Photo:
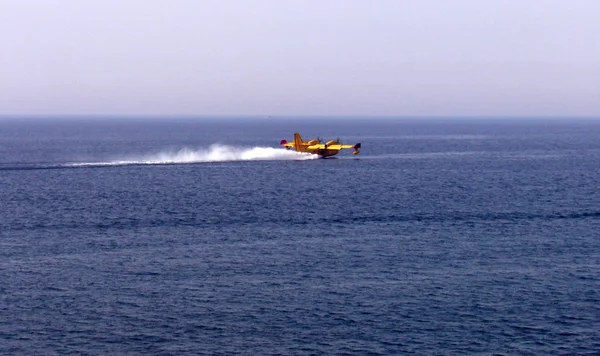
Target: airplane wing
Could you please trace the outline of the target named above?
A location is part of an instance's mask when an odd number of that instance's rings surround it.
[[[329,145],[328,144],[327,149],[341,150],[342,149],[351,149],[355,148],[355,145],[346,145],[337,144],[333,145]]]
[[[355,149],[356,147],[355,146],[357,145],[344,145],[336,144],[328,145],[322,144],[318,144],[316,145],[312,145],[308,147],[309,150],[313,150],[326,149],[332,150],[351,149]]]

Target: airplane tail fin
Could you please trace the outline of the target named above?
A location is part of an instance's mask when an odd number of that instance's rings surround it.
[[[294,135],[294,146],[297,152],[298,151],[302,151],[304,150],[303,141],[299,133],[297,131]]]

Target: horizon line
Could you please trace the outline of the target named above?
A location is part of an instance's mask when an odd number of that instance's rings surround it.
[[[355,115],[326,115],[312,114],[308,115],[288,114],[273,114],[269,115],[253,114],[0,114],[0,119],[13,118],[28,118],[33,119],[38,118],[43,119],[78,118],[101,119],[103,118],[110,119],[122,118],[127,119],[212,119],[220,118],[229,119],[242,119],[246,118],[259,119],[276,119],[313,118],[338,119],[365,119],[369,118],[394,119],[600,119],[600,115],[483,115],[380,115],[371,115],[367,114]]]

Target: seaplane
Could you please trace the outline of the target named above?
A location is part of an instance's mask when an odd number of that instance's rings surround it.
[[[319,138],[304,142],[299,133],[295,132],[293,142],[288,142],[285,140],[281,140],[280,145],[288,149],[293,149],[299,152],[305,152],[319,155],[319,156],[324,158],[338,154],[341,149],[354,149],[353,154],[355,155],[360,153],[361,143],[358,143],[354,145],[345,145],[340,143],[339,139],[330,141],[323,143]]]

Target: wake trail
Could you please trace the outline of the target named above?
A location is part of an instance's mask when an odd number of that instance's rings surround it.
[[[62,166],[68,167],[99,166],[140,165],[175,164],[198,163],[243,161],[259,161],[282,160],[310,160],[318,158],[318,155],[287,150],[281,148],[263,147],[257,147],[247,148],[215,144],[206,149],[195,150],[187,148],[180,149],[179,151],[166,151],[155,154],[139,157],[101,162],[91,162],[69,163]]]

